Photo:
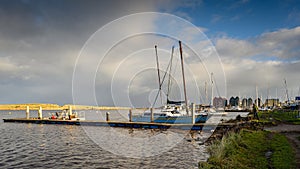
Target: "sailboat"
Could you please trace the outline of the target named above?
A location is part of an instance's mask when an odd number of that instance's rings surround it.
[[[141,115],[136,115],[132,116],[132,121],[135,122],[145,122],[166,123],[170,123],[189,124],[205,122],[209,117],[207,113],[199,113],[195,112],[195,108],[194,104],[193,104],[189,106],[187,102],[186,85],[185,83],[184,68],[182,50],[181,41],[179,41],[180,58],[181,62],[181,66],[183,82],[184,94],[185,100],[183,101],[175,101],[169,100],[169,83],[168,86],[167,102],[163,107],[154,109],[153,107],[147,110]],[[162,83],[160,79],[159,68],[157,52],[157,48],[155,45],[158,75],[159,83],[159,91],[157,92],[161,92],[161,89]],[[172,63],[172,61],[174,46],[172,49],[171,62],[169,63]],[[169,74],[171,74],[171,69],[172,65],[170,64]],[[158,93],[157,96],[160,94],[162,93]],[[170,83],[170,79],[169,77],[169,81]]]

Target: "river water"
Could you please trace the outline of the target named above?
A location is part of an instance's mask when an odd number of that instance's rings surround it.
[[[0,168],[197,168],[198,161],[206,161],[209,156],[203,143],[211,134],[211,129],[208,129],[201,133],[199,132],[192,133],[188,131],[171,130],[154,130],[119,128],[88,126],[55,125],[45,124],[4,123],[2,119],[0,122],[0,155]],[[25,117],[25,111],[0,111],[0,119]],[[104,111],[84,111],[87,120],[105,120]],[[128,120],[127,111],[119,112],[112,111],[110,114],[112,120]],[[37,111],[31,111],[31,117],[37,117]],[[49,111],[44,111],[43,116],[49,116]],[[237,115],[235,113],[232,117]],[[192,137],[197,139],[191,139]]]

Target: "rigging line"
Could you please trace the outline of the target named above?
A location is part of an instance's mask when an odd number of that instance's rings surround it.
[[[169,73],[174,75],[174,78],[178,72],[178,68],[177,70],[179,63],[179,59],[176,59],[177,58],[175,57],[172,58],[177,60],[176,61],[175,64],[175,66],[172,66],[175,68],[172,70],[173,71]],[[171,78],[170,85],[170,90],[169,95],[171,95],[170,92],[171,94],[172,87],[174,83],[172,79]],[[176,55],[176,51],[174,51],[175,54],[173,55]]]
[[[151,106],[153,109],[157,101],[158,97],[158,96],[161,92],[161,88],[167,74],[169,68],[171,64],[171,60],[172,62],[171,58],[165,72],[160,84],[159,85],[159,90],[155,98],[153,105]]]
[[[159,83],[159,91],[161,100],[161,104],[162,104],[162,100],[161,87],[160,82],[161,84],[160,74],[159,63],[157,49],[157,45],[155,45],[156,60],[157,64],[158,79]]]
[[[290,99],[289,101],[288,89],[286,79],[284,77],[284,84],[286,95],[287,100],[289,103]]]
[[[167,101],[169,99],[170,87],[171,79],[172,63],[174,50],[174,46],[172,46],[171,56],[170,65],[169,73],[168,86],[167,97]]]
[[[218,87],[217,82],[215,79],[215,77],[213,77],[213,78],[217,92],[219,97],[221,97],[220,94]]]

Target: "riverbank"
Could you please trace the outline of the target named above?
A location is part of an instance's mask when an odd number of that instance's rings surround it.
[[[283,123],[286,124],[295,124],[300,125],[300,112],[296,110],[274,110],[270,111],[259,111],[258,114],[260,123],[261,122],[266,122],[270,123],[270,122],[276,125],[279,124]]]
[[[279,133],[268,131],[256,131],[243,129],[236,133],[232,132],[227,133],[221,140],[216,140],[209,146],[208,150],[210,157],[207,162],[199,162],[199,168],[265,168],[296,168],[296,164],[295,153],[293,150],[293,148],[286,137]]]
[[[28,105],[31,111],[32,110],[38,110],[41,106],[43,110],[60,110],[69,109],[70,106],[72,106],[72,109],[75,110],[115,110],[130,109],[126,107],[118,107],[100,106],[96,106],[80,105],[76,105],[68,104],[61,106],[57,104],[45,103],[28,103],[24,104],[6,104],[0,105],[0,110],[26,110]]]
[[[246,126],[242,129],[237,129],[229,131],[219,131],[216,135],[220,137],[213,137],[208,150],[211,156],[207,162],[199,163],[199,168],[295,168],[300,166],[300,124],[299,113],[298,111],[276,110],[272,111],[262,111],[258,112],[259,120],[253,120],[249,126]],[[253,114],[248,118],[253,119]]]
[[[279,125],[272,127],[267,127],[265,130],[273,132],[275,132],[283,134],[288,140],[290,144],[293,148],[295,152],[296,164],[296,166],[300,167],[300,125],[283,124],[279,124]]]

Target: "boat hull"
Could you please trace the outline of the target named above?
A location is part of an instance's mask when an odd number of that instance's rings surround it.
[[[170,117],[158,116],[154,116],[154,123],[162,123],[179,124],[192,124],[192,116],[186,116]],[[133,122],[151,122],[151,117],[147,116],[133,116],[132,119]],[[208,119],[208,115],[196,115],[195,118],[195,123],[204,123]]]

